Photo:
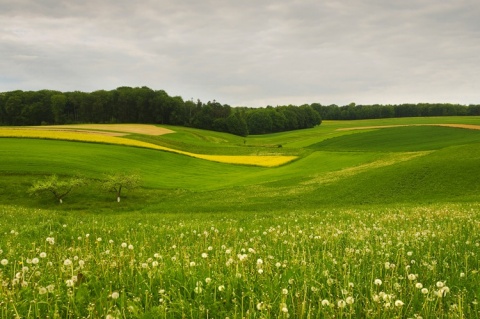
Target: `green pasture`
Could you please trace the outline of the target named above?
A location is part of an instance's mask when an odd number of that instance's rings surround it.
[[[336,151],[382,152],[394,152],[401,151],[405,152],[431,150],[437,150],[456,145],[462,145],[477,144],[480,140],[480,130],[475,130],[460,128],[433,126],[405,126],[401,127],[394,127],[375,129],[363,131],[328,139],[308,147],[315,150]]]
[[[187,211],[194,212],[255,211],[288,211],[297,207],[305,208],[350,206],[355,205],[478,201],[480,169],[478,162],[480,155],[480,130],[433,126],[408,126],[346,130],[342,129],[384,125],[433,124],[449,123],[480,124],[479,117],[445,117],[350,121],[325,121],[321,126],[311,129],[243,138],[223,133],[195,129],[170,127],[175,133],[152,137],[136,134],[126,136],[186,151],[208,154],[251,155],[279,154],[298,155],[299,159],[289,164],[274,168],[266,168],[216,163],[173,153],[124,146],[51,140],[0,138],[0,189],[3,203],[48,208],[57,205],[48,198],[28,197],[26,192],[33,181],[50,174],[65,176],[80,174],[89,179],[91,185],[74,191],[59,209],[132,210],[169,212]],[[129,193],[123,204],[109,202],[110,195],[99,191],[98,184],[103,174],[118,171],[138,173],[142,180],[142,189]]]
[[[175,133],[158,136],[132,134],[127,137],[193,153],[235,155],[297,154],[298,159],[285,165],[271,168],[216,163],[169,152],[125,146],[42,139],[0,138],[0,319],[21,318],[143,318],[480,318],[480,205],[480,131],[438,126],[367,127],[419,124],[480,124],[480,117],[444,117],[349,121],[324,121],[321,126],[310,129],[244,138],[222,133],[170,126]],[[33,182],[53,174],[65,179],[78,173],[87,179],[88,185],[73,190],[60,205],[52,196],[31,196],[26,193]],[[131,172],[141,176],[141,188],[123,191],[121,202],[100,188],[103,174],[114,172]]]

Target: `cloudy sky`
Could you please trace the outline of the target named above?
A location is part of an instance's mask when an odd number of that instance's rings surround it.
[[[79,90],[89,92],[101,89],[110,90],[122,86],[146,86],[188,99],[214,100],[234,106],[257,106],[312,103],[345,105],[353,101],[357,104],[423,102],[480,103],[480,0],[247,0],[86,0],[78,1],[36,0],[0,0],[0,91],[53,89],[63,91]]]

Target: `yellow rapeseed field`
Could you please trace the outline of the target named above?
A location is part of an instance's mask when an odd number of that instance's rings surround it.
[[[65,131],[37,129],[17,128],[0,128],[0,137],[30,138],[51,139],[87,142],[112,144],[139,147],[153,149],[171,152],[202,159],[223,163],[249,165],[268,167],[275,167],[289,162],[297,158],[296,156],[235,156],[198,154],[169,148],[149,143],[120,137],[114,136],[104,135],[100,133],[91,132]]]

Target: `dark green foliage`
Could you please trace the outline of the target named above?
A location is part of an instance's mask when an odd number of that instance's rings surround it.
[[[321,124],[322,119],[328,120],[377,119],[399,117],[421,117],[463,115],[480,115],[480,105],[464,105],[444,103],[427,103],[388,105],[357,105],[353,103],[343,106],[331,105],[325,106],[315,103],[298,106],[293,105],[261,108],[233,107],[217,102],[185,101],[179,96],[172,97],[162,90],[155,90],[145,87],[122,87],[109,91],[101,90],[89,93],[76,91],[72,92],[62,92],[47,90],[35,91],[15,91],[0,93],[0,125],[30,125],[84,123],[144,123],[177,125],[237,134],[241,136],[248,134],[261,134],[310,128]],[[230,115],[238,112],[247,123],[247,129],[238,129],[234,123],[227,123]],[[265,117],[267,112],[271,120]]]
[[[0,124],[7,125],[31,125],[54,124],[89,123],[139,123],[162,124],[182,126],[191,126],[197,128],[231,133],[241,136],[248,136],[249,130],[253,134],[260,134],[312,127],[321,123],[318,113],[308,105],[298,107],[294,106],[271,108],[273,107],[255,109],[241,108],[232,109],[229,105],[220,103],[216,101],[206,103],[189,101],[185,101],[179,96],[171,97],[164,90],[155,91],[147,87],[120,87],[111,91],[100,90],[91,93],[79,92],[63,92],[44,90],[36,92],[28,91],[16,91],[1,93],[0,98]],[[248,118],[251,119],[247,126]]]
[[[247,136],[249,133],[247,123],[244,117],[242,114],[237,112],[230,115],[226,120],[227,131],[232,134],[240,136]]]
[[[370,119],[410,117],[454,116],[480,115],[480,105],[464,105],[445,103],[428,103],[387,105],[381,105],[377,104],[371,105],[357,105],[353,103],[343,106],[332,105],[324,106],[318,103],[314,103],[310,105],[321,115],[322,119],[331,120],[343,120]]]
[[[264,109],[259,109],[249,113],[247,117],[247,121],[248,129],[250,134],[263,134],[272,132],[272,128],[273,124],[272,118],[270,116],[268,111]]]
[[[54,124],[64,124],[66,119],[65,118],[65,108],[67,99],[66,99],[65,95],[61,94],[51,95],[51,107],[54,119]]]

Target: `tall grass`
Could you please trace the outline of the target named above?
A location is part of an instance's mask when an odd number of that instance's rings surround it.
[[[51,211],[34,211],[8,206],[1,207],[0,242],[0,318],[235,318],[474,318],[480,316],[478,301],[480,282],[480,239],[478,229],[480,218],[478,204],[368,210],[296,211],[282,215],[265,212],[260,214],[176,215],[94,215],[90,214],[68,215]]]

